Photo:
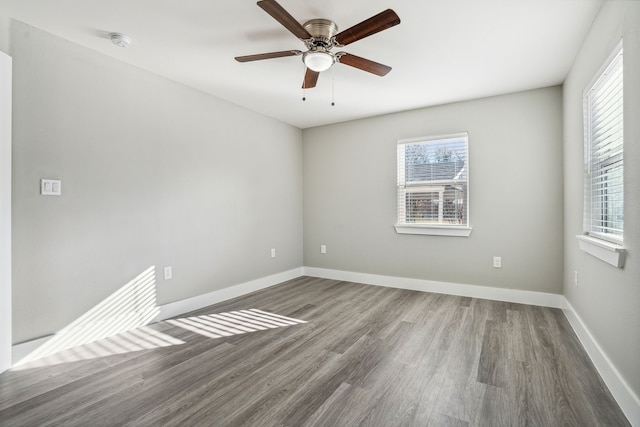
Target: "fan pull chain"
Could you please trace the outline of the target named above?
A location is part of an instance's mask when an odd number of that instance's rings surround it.
[[[303,82],[302,89],[302,101],[306,101],[306,78]]]
[[[334,73],[334,69],[333,67],[331,71],[332,75],[332,97],[331,106],[335,106],[335,82]]]
[[[307,90],[306,83],[306,64],[305,66],[303,62],[303,69],[305,73],[305,77],[303,80],[302,90],[303,94],[302,97],[302,101],[306,101],[306,88]]]

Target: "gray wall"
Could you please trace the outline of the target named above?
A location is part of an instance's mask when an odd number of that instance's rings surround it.
[[[554,293],[562,292],[562,103],[560,87],[548,88],[412,111],[309,129],[303,131],[304,182],[304,266],[376,274]],[[397,235],[393,227],[396,220],[396,143],[398,139],[460,132],[468,131],[470,160],[470,217],[473,230],[469,238],[409,235]],[[502,256],[502,269],[491,268],[493,255]],[[327,244],[327,255],[320,254],[320,244]]]
[[[565,243],[564,294],[603,350],[636,394],[640,394],[640,283],[640,155],[640,2],[630,1],[605,2],[578,55],[564,85],[564,172],[565,194]],[[624,268],[618,269],[580,250],[575,236],[582,233],[583,191],[583,134],[582,95],[583,91],[622,38],[624,38],[624,70],[625,204],[624,245],[628,251]],[[574,286],[574,271],[578,271],[578,286]]]
[[[86,49],[23,24],[13,22],[9,52],[14,58],[13,210],[13,272],[14,343],[59,331],[152,265],[156,267],[158,304],[168,303],[302,266],[302,150],[299,130]],[[62,179],[62,197],[39,196],[40,178]],[[164,282],[161,267],[172,264],[174,279]],[[270,258],[270,248],[277,248],[277,258]]]

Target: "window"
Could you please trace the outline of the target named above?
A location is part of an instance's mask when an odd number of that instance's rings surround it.
[[[602,69],[584,92],[585,157],[585,179],[583,236],[579,236],[582,249],[604,259],[593,252],[597,250],[621,253],[624,225],[624,206],[623,147],[624,137],[623,114],[623,50],[620,44]],[[616,259],[617,266],[621,266],[620,261]]]
[[[466,133],[399,141],[397,145],[397,167],[398,217],[396,228],[397,233],[467,236],[472,232],[469,223],[468,170],[468,137]]]
[[[585,120],[585,187],[584,230],[586,234],[616,242],[622,242],[624,221],[623,162],[623,53],[621,48],[586,93],[584,98]]]

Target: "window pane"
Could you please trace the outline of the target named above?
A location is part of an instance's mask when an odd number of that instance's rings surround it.
[[[438,193],[408,193],[406,196],[406,210],[407,222],[414,223],[432,223],[438,221],[439,204]]]

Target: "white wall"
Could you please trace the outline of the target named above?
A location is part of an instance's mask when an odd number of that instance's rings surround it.
[[[304,266],[373,274],[560,294],[562,286],[562,103],[560,87],[548,88],[406,112],[309,129],[303,131],[304,172]],[[397,235],[393,227],[396,219],[396,143],[398,139],[463,132],[469,133],[471,236],[467,238],[408,235]],[[491,268],[493,255],[502,256],[502,269]],[[320,244],[327,244],[327,255],[320,254]]]
[[[302,266],[302,131],[78,46],[22,23],[12,22],[10,48],[14,60],[13,263],[14,343],[56,332],[87,311],[149,267],[156,266],[157,304],[173,302]],[[62,179],[62,197],[39,196],[40,178]],[[173,281],[163,281],[162,266],[173,265]],[[270,248],[277,248],[277,258],[270,258]]]
[[[0,51],[0,373],[7,369],[11,366],[12,327],[11,284],[11,172],[12,168],[11,161],[11,140],[12,58]]]
[[[0,15],[0,52],[8,53],[9,51],[10,30],[11,26],[11,18],[6,16]]]
[[[640,244],[640,137],[640,38],[640,1],[609,1],[604,4],[585,41],[564,84],[564,127],[565,243],[564,292],[565,296],[610,361],[636,395],[640,396]],[[583,91],[621,39],[624,39],[624,69],[625,205],[624,244],[627,254],[624,268],[618,269],[578,249],[578,243],[575,236],[582,233],[583,191],[583,132],[582,95]],[[574,271],[578,271],[579,279],[578,287],[574,286]]]

